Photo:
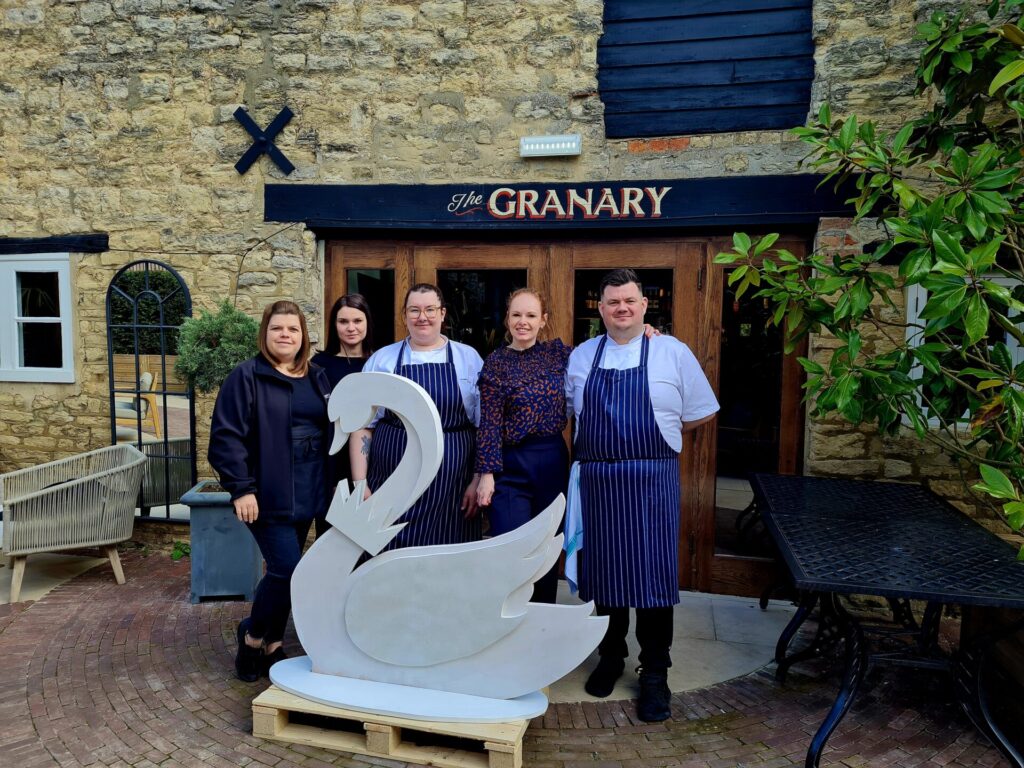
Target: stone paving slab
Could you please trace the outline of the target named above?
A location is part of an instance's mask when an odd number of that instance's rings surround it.
[[[129,554],[124,561],[128,584],[117,586],[106,564],[72,580],[36,602],[0,607],[0,765],[4,768],[82,767],[141,768],[240,767],[403,766],[394,761],[263,741],[251,735],[251,700],[267,683],[245,684],[233,678],[234,628],[249,606],[239,602],[188,603],[189,563],[158,554]],[[776,685],[769,669],[712,687],[674,696],[672,722],[649,725],[636,720],[634,701],[557,704],[532,722],[524,743],[524,764],[533,768],[722,768],[802,765],[808,740],[830,704],[837,684],[834,674],[818,679],[793,670],[786,688]],[[821,765],[861,768],[880,766],[1006,766],[1006,761],[976,733],[953,702],[950,684],[917,672],[871,674],[857,702],[829,743]]]

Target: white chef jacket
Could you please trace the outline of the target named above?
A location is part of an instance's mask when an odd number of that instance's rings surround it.
[[[650,338],[648,361],[648,379],[656,422],[666,443],[676,451],[682,451],[682,423],[696,421],[716,413],[720,408],[712,389],[698,361],[686,345],[670,335],[662,335]],[[583,343],[572,352],[568,362],[566,377],[566,398],[579,423],[583,406],[585,387],[601,337]],[[623,370],[636,367],[640,364],[643,333],[621,346],[608,336],[600,368]]]
[[[468,418],[477,426],[479,425],[479,395],[477,384],[483,361],[479,354],[470,346],[444,338],[446,343],[438,349],[421,351],[416,351],[407,345],[402,364],[447,363],[448,344],[452,349],[452,361],[455,368],[463,401]],[[394,373],[398,362],[398,354],[404,342],[396,342],[374,352],[367,360],[363,368],[363,372],[381,372]],[[369,426],[371,429],[384,414],[384,409],[379,409],[377,416]]]

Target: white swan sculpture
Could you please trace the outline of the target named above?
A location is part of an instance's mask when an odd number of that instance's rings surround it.
[[[349,490],[347,481],[340,482],[326,518],[332,527],[304,555],[292,577],[293,616],[299,639],[309,656],[280,662],[271,669],[271,681],[288,691],[328,704],[423,719],[452,720],[500,720],[534,716],[546,710],[547,700],[539,690],[577,667],[599,643],[607,628],[607,617],[592,617],[593,605],[552,605],[529,603],[533,583],[557,561],[563,538],[556,533],[565,505],[561,496],[528,524],[501,536],[472,543],[404,548],[378,554],[403,526],[393,524],[428,487],[441,463],[443,448],[440,420],[430,396],[413,381],[389,373],[361,373],[344,378],[332,393],[327,410],[336,428],[331,454],[341,449],[352,432],[367,425],[381,406],[398,414],[408,432],[408,445],[396,470],[368,501],[363,501],[364,481]],[[364,551],[376,556],[356,567]]]

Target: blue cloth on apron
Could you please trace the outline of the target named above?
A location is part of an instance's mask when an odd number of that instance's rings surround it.
[[[672,606],[678,602],[678,547],[680,504],[678,453],[662,438],[652,404],[647,369],[649,339],[643,338],[639,367],[623,370],[599,368],[608,336],[602,337],[586,384],[575,444],[576,458],[580,463],[580,490],[585,544],[582,551],[579,583],[581,597],[605,606],[647,608]]]
[[[427,391],[438,410],[443,431],[444,453],[442,463],[433,481],[417,502],[396,521],[408,523],[385,549],[475,541],[481,539],[481,521],[479,515],[466,521],[460,507],[462,496],[472,476],[472,463],[475,444],[475,427],[467,416],[449,342],[446,363],[402,364],[408,343],[402,342],[394,372],[417,383]],[[371,445],[367,481],[371,489],[378,489],[398,465],[406,446],[407,437],[404,426],[395,414],[388,412],[376,425]]]
[[[326,464],[327,448],[324,431],[314,427],[292,428],[292,447],[294,502],[291,519],[298,521],[322,517],[326,514],[328,503],[328,479],[326,475]]]

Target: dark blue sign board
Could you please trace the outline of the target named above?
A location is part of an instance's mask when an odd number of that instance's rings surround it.
[[[748,225],[814,224],[824,216],[852,216],[853,208],[844,201],[851,196],[847,191],[834,192],[831,182],[819,188],[820,175],[783,175],[772,176],[624,181],[535,182],[507,184],[472,184],[414,185],[266,184],[265,189],[265,222],[304,222],[312,228],[365,228],[528,231],[533,230],[559,230],[685,228]]]

